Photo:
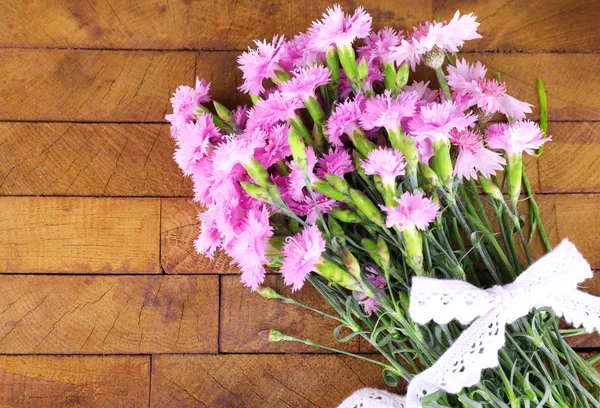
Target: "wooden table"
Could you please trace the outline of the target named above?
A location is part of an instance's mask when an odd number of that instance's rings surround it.
[[[240,73],[235,67],[236,56],[256,38],[271,37],[274,31],[291,35],[307,27],[331,3],[327,1],[192,1],[160,0],[132,1],[98,0],[80,1],[5,0],[0,3],[0,339],[0,406],[18,407],[100,406],[151,407],[333,407],[356,388],[368,386],[384,387],[378,367],[292,344],[271,345],[256,337],[259,330],[273,327],[333,346],[331,322],[292,307],[263,300],[240,285],[236,271],[221,254],[212,263],[195,253],[192,244],[198,232],[197,207],[191,200],[191,185],[172,161],[173,145],[164,117],[169,111],[169,97],[178,84],[192,84],[196,75],[213,81],[213,98],[229,105],[245,101],[234,89],[240,85]],[[464,57],[483,61],[492,73],[499,71],[513,96],[537,104],[536,78],[543,77],[549,96],[552,141],[540,159],[527,164],[553,242],[569,235],[596,268],[600,266],[600,16],[600,4],[594,0],[480,0],[378,0],[365,3],[377,27],[388,25],[407,27],[438,15],[448,20],[456,10],[477,13],[483,39],[468,43]],[[596,335],[573,340],[585,352],[600,347]],[[370,352],[366,345],[353,340],[339,347],[356,352]],[[319,303],[313,291],[301,291],[299,298]],[[600,278],[589,283],[591,291],[600,295]],[[275,275],[267,278],[278,289],[283,285]],[[348,10],[356,2],[342,1]]]

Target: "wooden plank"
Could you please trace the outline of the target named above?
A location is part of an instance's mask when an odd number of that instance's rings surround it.
[[[47,123],[0,123],[0,175],[0,195],[152,196],[192,196],[192,184],[189,178],[183,177],[173,158],[174,142],[166,125],[107,124]]]
[[[581,122],[579,123],[549,123],[549,133],[553,138],[552,142],[547,144],[543,155],[539,158],[540,190],[546,192],[600,192],[600,123],[590,122]]]
[[[139,406],[145,405],[149,398],[149,357],[100,357],[90,356],[86,357],[28,356],[12,356],[10,357],[0,357],[0,404],[4,407],[99,406],[97,405],[116,407]]]
[[[209,273],[224,274],[228,273],[235,274],[239,272],[236,266],[231,264],[232,260],[226,254],[221,251],[216,252],[212,261],[206,257],[197,253],[194,247],[194,242],[200,233],[199,226],[198,213],[203,210],[199,204],[190,199],[176,199],[162,199],[161,210],[161,261],[162,267],[166,273],[182,274],[193,273]]]
[[[537,79],[541,78],[544,82],[548,100],[549,120],[581,121],[592,120],[600,120],[600,100],[594,96],[600,93],[600,78],[597,74],[600,67],[600,54],[525,54],[521,53],[501,54],[479,53],[465,53],[458,56],[471,62],[480,61],[488,67],[488,75],[492,76],[500,72],[502,79],[506,81],[508,93],[516,98],[535,105],[531,119],[539,118]]]
[[[0,359],[0,406],[5,407],[64,407],[68,406],[87,407],[97,406],[114,407],[143,407],[149,402],[149,382],[150,358],[145,356],[3,356]]]
[[[597,332],[589,334],[586,334],[574,337],[568,339],[569,344],[573,347],[581,349],[590,348],[600,348],[600,336]],[[596,271],[594,277],[585,282],[581,285],[583,290],[595,296],[600,296],[600,272]]]
[[[2,275],[0,279],[0,308],[3,312],[0,318],[0,354],[43,354],[154,353],[217,352],[218,312],[218,278],[214,276],[191,276],[187,277],[151,276],[20,276]]]
[[[598,237],[600,234],[600,219],[598,215],[600,212],[600,195],[556,195],[556,210],[558,226],[558,234],[561,238],[567,237],[573,242],[588,261],[595,269],[600,268],[600,241]]]
[[[345,343],[339,343],[333,337],[332,332],[337,327],[338,322],[302,308],[263,298],[242,285],[238,276],[221,276],[221,288],[220,351],[230,353],[283,352],[319,352],[323,350],[296,343],[285,342],[279,343],[270,343],[259,337],[258,333],[263,330],[272,329],[277,329],[289,335],[314,341],[321,344],[346,350],[359,351],[358,338]],[[290,289],[284,285],[279,275],[269,275],[264,283],[283,295],[291,297],[302,303],[307,304],[335,315],[336,314],[322,297],[308,284],[292,295]],[[343,336],[351,333],[342,331]]]
[[[0,24],[0,47],[58,47],[172,49],[245,49],[253,39],[271,38],[276,32],[290,36],[304,30],[333,3],[328,0],[305,2],[258,1],[249,0],[233,3],[226,0],[218,0],[209,2],[177,0],[168,2],[152,0],[132,5],[123,2],[94,0],[87,2],[71,2],[35,0],[24,4],[16,0],[8,0],[0,4],[0,15],[4,16]],[[377,0],[369,3],[366,8],[373,16],[375,26],[391,25],[409,27],[431,17],[431,1],[389,0]],[[341,4],[348,13],[358,4],[349,0],[341,0]]]
[[[163,121],[165,114],[170,111],[169,97],[179,84],[193,82],[195,54],[191,53],[131,51],[114,51],[1,49],[0,58],[3,62],[0,67],[0,98],[3,102],[0,108],[0,120],[27,120],[112,121],[136,122],[145,121]],[[49,17],[44,12],[44,19]]]
[[[484,2],[473,0],[433,0],[433,16],[441,15],[442,20],[449,20],[458,9],[464,14],[472,12],[477,16],[480,23],[479,32],[483,35],[482,39],[467,42],[464,50],[523,51],[599,51],[600,33],[597,28],[597,23],[600,18],[600,9],[596,0],[580,0],[569,2],[561,0],[535,0],[531,1],[489,0]]]
[[[211,88],[211,93],[215,99],[233,109],[236,105],[245,105],[252,106],[249,96],[241,93],[237,88],[243,84],[242,71],[238,68],[237,59],[239,52],[215,51],[213,52],[199,52],[196,62],[196,75],[212,83]]]
[[[334,407],[358,388],[373,387],[398,392],[404,392],[404,387],[393,390],[386,386],[382,379],[380,366],[350,357],[334,355],[240,355],[166,356],[153,357],[152,374],[151,407],[175,406],[180,407],[272,407]]]
[[[160,204],[159,199],[120,199],[53,197],[0,197],[0,272],[18,273],[159,273],[159,238]]]

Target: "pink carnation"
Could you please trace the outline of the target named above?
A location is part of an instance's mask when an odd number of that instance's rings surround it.
[[[314,225],[303,228],[303,231],[292,237],[287,238],[286,242],[283,247],[284,258],[280,270],[286,285],[292,285],[292,291],[296,291],[302,287],[308,274],[312,272],[316,271],[316,266],[321,262],[321,256],[325,250],[326,244],[318,227]]]
[[[209,206],[205,211],[198,214],[198,218],[200,221],[200,233],[197,239],[195,240],[194,245],[198,253],[203,254],[211,260],[213,259],[214,253],[221,244],[222,243],[217,225],[218,208],[215,206]]]
[[[174,137],[180,128],[193,120],[202,103],[210,102],[210,97],[209,93],[211,84],[197,78],[195,88],[182,85],[178,87],[170,100],[173,108],[173,114],[166,115],[165,119],[172,124],[171,132]]]
[[[360,160],[366,174],[371,175],[379,175],[381,178],[384,185],[395,185],[396,177],[403,176],[405,173],[405,167],[406,163],[402,153],[392,148],[385,148],[379,147],[368,154],[367,160]]]
[[[320,167],[317,171],[317,177],[324,178],[326,174],[332,174],[342,178],[347,173],[354,171],[354,168],[352,158],[346,149],[341,148],[339,149],[335,149],[330,152],[325,154],[317,160]]]
[[[430,103],[421,107],[419,111],[413,118],[409,125],[411,133],[420,138],[426,137],[430,138],[435,142],[449,138],[451,130],[455,129],[461,131],[465,129],[477,120],[477,116],[473,114],[465,115],[453,101],[446,101],[441,103]]]
[[[304,188],[306,187],[306,182],[302,171],[298,166],[294,160],[290,164],[290,169],[291,171],[288,177],[288,192],[292,199],[299,201],[303,199],[305,194]],[[307,147],[306,150],[308,161],[306,175],[310,183],[316,181],[316,177],[314,173],[314,168],[317,163],[317,158],[312,147]]]
[[[237,61],[243,74],[244,83],[238,88],[243,92],[258,96],[265,91],[263,84],[263,80],[273,78],[277,70],[281,69],[280,62],[282,55],[286,47],[285,37],[275,35],[271,44],[265,40],[261,41],[255,40],[256,49],[249,49],[238,57]]]
[[[439,211],[440,206],[424,196],[422,192],[418,192],[414,194],[406,192],[399,197],[395,199],[398,203],[398,207],[386,207],[382,206],[380,207],[388,213],[386,221],[387,228],[397,227],[400,231],[409,230],[415,227],[420,230],[425,230],[430,223],[435,219]]]
[[[345,15],[340,5],[336,4],[332,8],[328,8],[326,13],[323,14],[323,19],[313,22],[312,26],[309,28],[308,33],[311,37],[307,46],[315,51],[326,52],[330,46],[334,45],[338,48],[350,47],[354,40],[368,36],[371,30],[372,17],[361,7],[357,7],[353,16]]]
[[[375,63],[379,64],[386,63],[394,63],[394,57],[392,54],[392,48],[398,46],[400,43],[401,38],[392,27],[386,27],[376,33],[373,33],[369,36],[365,38],[365,46],[358,48],[358,52],[359,58],[365,58],[369,64]]]
[[[306,217],[306,223],[311,225],[315,223],[318,217],[314,202],[311,196],[306,191],[300,200],[293,200],[286,192],[282,195],[284,200],[289,207],[295,214]],[[315,200],[320,213],[323,214],[329,214],[332,209],[340,206],[339,202],[315,191]]]
[[[286,123],[282,123],[274,126],[269,131],[265,146],[254,153],[256,158],[266,169],[280,160],[292,155],[288,141],[288,136],[290,125]]]
[[[464,58],[456,63],[456,67],[448,66],[448,83],[452,88],[454,92],[466,95],[469,101],[469,105],[476,105],[488,115],[498,112],[514,118],[518,120],[524,119],[526,113],[531,113],[531,109],[532,105],[518,100],[507,94],[505,84],[500,82],[496,79],[485,79],[487,69],[479,62],[473,65],[467,63]]]
[[[212,174],[212,161],[210,157],[203,160],[198,161],[191,166],[191,175],[194,186],[194,200],[205,205],[212,201],[211,200],[210,191],[212,187],[212,182],[211,178]]]
[[[377,300],[366,295],[361,293],[357,293],[356,295],[358,302],[362,307],[365,312],[370,315],[380,309],[381,306]],[[383,294],[382,289],[387,286],[387,281],[374,270],[371,268],[367,267],[367,269],[371,269],[372,273],[367,274],[367,277],[374,286],[379,289],[379,293]]]
[[[236,125],[239,129],[244,130],[246,125],[246,123],[248,116],[248,107],[244,105],[240,105],[232,112],[233,118]]]
[[[325,67],[316,65],[312,67],[299,69],[294,72],[294,77],[288,81],[281,84],[279,88],[283,97],[290,99],[297,99],[304,101],[316,97],[315,93],[318,87],[329,83],[330,75],[329,70]]]
[[[482,37],[476,32],[479,25],[475,20],[476,18],[472,13],[463,16],[457,11],[451,21],[447,23],[443,22],[427,22],[419,26],[414,28],[412,33],[402,40],[400,45],[394,48],[394,56],[398,65],[407,62],[413,71],[421,61],[422,57],[436,47],[451,53],[457,52],[459,47],[463,45],[465,41]]]
[[[432,102],[437,102],[439,97],[439,91],[436,89],[430,89],[428,86],[430,81],[424,82],[415,81],[410,84],[406,85],[402,88],[404,92],[416,92],[420,97],[420,101],[419,105]]]
[[[241,227],[235,239],[231,244],[227,252],[231,256],[241,269],[241,280],[244,285],[251,288],[253,291],[264,281],[265,271],[264,265],[270,261],[265,254],[268,242],[273,235],[273,230],[269,223],[269,213],[264,205],[261,210],[255,209],[249,210]]]
[[[185,175],[191,175],[193,164],[208,155],[211,142],[219,142],[222,136],[219,130],[214,124],[212,120],[212,115],[208,113],[201,113],[195,122],[189,122],[181,127],[176,137],[178,146],[173,157]]]
[[[365,103],[365,111],[360,120],[361,127],[367,130],[383,127],[389,131],[393,131],[398,130],[401,126],[401,121],[406,118],[414,116],[416,105],[420,98],[418,94],[414,92],[403,92],[397,97],[392,97],[390,90],[386,90],[383,95],[376,95],[367,99]]]
[[[334,146],[343,147],[342,135],[350,135],[355,131],[360,130],[359,121],[363,114],[364,104],[364,96],[360,94],[353,100],[349,99],[342,103],[338,104],[329,119],[326,125],[326,132],[329,137],[329,140]]]
[[[326,55],[324,52],[316,51],[308,47],[311,36],[304,33],[300,33],[294,37],[294,39],[288,43],[287,49],[282,58],[290,68],[299,68],[307,66],[311,66],[319,64],[325,61]]]
[[[531,121],[518,121],[509,124],[505,131],[502,131],[502,128],[489,126],[486,136],[486,141],[488,146],[493,149],[504,150],[508,156],[517,155],[521,155],[523,151],[529,154],[533,154],[535,150],[539,149],[544,143],[551,140],[551,137],[543,138],[543,132],[537,124]]]
[[[248,112],[248,121],[246,125],[246,129],[254,129],[259,128],[268,132],[272,126],[281,122],[286,122],[296,114],[296,110],[303,107],[302,101],[298,99],[288,99],[283,97],[280,92],[276,91],[269,95],[267,99],[258,101],[256,105]]]
[[[477,173],[480,172],[484,177],[488,178],[497,171],[502,170],[507,161],[499,154],[483,147],[483,142],[478,132],[468,129],[459,132],[455,130],[451,131],[450,142],[458,147],[459,152],[454,170],[454,174],[460,178],[473,179],[477,178]]]

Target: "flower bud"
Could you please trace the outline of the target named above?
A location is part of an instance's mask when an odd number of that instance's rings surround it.
[[[377,243],[371,239],[365,238],[364,237],[361,241],[362,244],[364,249],[369,253],[370,257],[374,260],[376,264],[383,268],[381,261],[380,257],[379,259],[378,248]]]
[[[258,335],[262,338],[269,341],[270,342],[278,342],[285,341],[288,336],[277,330],[272,329],[259,332]]]
[[[307,158],[306,147],[300,135],[293,126],[289,128],[288,137],[288,141],[292,154],[294,160],[296,164],[300,169],[305,170],[308,162]]]
[[[346,195],[338,191],[325,181],[319,179],[313,182],[312,186],[314,190],[328,197],[341,202],[346,202],[350,199]]]
[[[409,69],[408,65],[405,61],[398,69],[395,76],[395,81],[397,89],[400,90],[405,86],[408,81],[409,75]]]
[[[367,157],[370,152],[376,148],[376,145],[368,139],[362,130],[356,130],[350,135],[350,139],[355,147],[357,151],[365,157]]]
[[[358,66],[358,74],[357,83],[358,81],[361,85],[362,84],[366,83],[368,78],[369,72],[369,68],[366,59],[363,57],[360,62]]]
[[[432,166],[439,178],[443,186],[452,191],[453,177],[453,168],[450,153],[450,145],[448,140],[441,140],[433,144],[434,154],[431,160],[432,162]]]
[[[265,202],[270,204],[274,203],[266,189],[255,184],[247,182],[241,181],[240,184],[247,194],[253,198],[257,200]]]
[[[353,150],[352,153],[353,164],[355,168],[356,173],[366,182],[368,183],[369,182],[369,178],[366,174],[361,162],[366,156],[363,155],[356,150]]]
[[[263,285],[259,285],[256,290],[256,293],[263,297],[267,299],[283,299],[283,297],[276,292],[273,288]]]
[[[356,61],[356,57],[355,52],[351,44],[338,48],[338,53],[341,65],[345,72],[346,76],[351,83],[356,82],[358,69]]]
[[[314,122],[322,126],[326,124],[325,114],[319,101],[314,97],[310,97],[304,101],[306,107]]]
[[[421,233],[413,225],[413,227],[402,231],[402,235],[406,251],[406,262],[415,272],[419,276],[424,276],[423,261],[423,246]]]
[[[327,67],[330,72],[330,77],[333,84],[336,87],[339,82],[339,61],[338,57],[337,50],[334,46],[330,46],[326,53],[326,61]]]
[[[421,174],[427,181],[427,182],[436,187],[442,186],[440,185],[439,179],[435,171],[425,164],[423,163],[419,163],[419,169],[421,173]]]
[[[322,258],[320,263],[316,267],[317,273],[330,281],[335,283],[347,289],[355,291],[363,291],[360,285],[356,279],[346,271],[338,266],[334,263],[326,259]]]
[[[378,236],[377,247],[377,253],[380,260],[380,266],[385,270],[387,270],[390,266],[390,255],[388,247],[386,242],[385,241],[382,236]]]
[[[385,223],[384,217],[377,207],[365,194],[358,190],[354,189],[350,189],[350,198],[355,206],[370,220],[375,224],[383,228]]]
[[[504,197],[499,187],[494,183],[490,180],[482,176],[479,179],[481,187],[486,194],[499,201],[503,201]]]
[[[346,196],[349,192],[349,186],[345,179],[344,179],[333,174],[325,174],[325,177],[328,183],[340,192],[345,194]]]
[[[350,210],[337,207],[330,211],[330,215],[340,221],[347,223],[359,223],[363,221],[357,214]]]
[[[425,54],[423,60],[425,65],[431,68],[435,69],[439,69],[443,65],[445,54],[443,50],[436,46],[434,46],[430,51]]]
[[[381,70],[384,75],[384,84],[387,89],[395,93],[398,89],[395,81],[396,71],[394,63],[381,63]]]
[[[360,279],[360,274],[361,270],[359,262],[356,258],[345,246],[342,250],[344,263],[350,274],[354,276],[355,278]]]
[[[224,121],[230,124],[234,124],[236,122],[235,121],[232,114],[230,110],[229,110],[224,106],[218,102],[213,100],[213,104],[215,108],[217,114],[219,118],[220,118]]]
[[[254,158],[251,158],[249,162],[244,165],[244,167],[254,182],[258,185],[265,188],[273,184],[268,173],[264,168],[263,165]]]

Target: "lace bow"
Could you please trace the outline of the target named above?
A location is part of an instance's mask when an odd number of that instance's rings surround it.
[[[450,393],[457,393],[464,388],[477,384],[481,377],[481,370],[498,366],[498,352],[505,344],[505,326],[526,315],[534,308],[548,307],[575,327],[583,326],[586,331],[600,330],[600,298],[578,291],[578,284],[594,275],[589,264],[570,241],[565,239],[552,251],[533,264],[512,283],[504,286],[497,286],[484,290],[463,281],[434,279],[425,277],[413,277],[409,312],[415,323],[424,324],[432,320],[439,324],[445,324],[455,319],[464,325],[471,324],[433,366],[414,377],[408,387],[405,403],[406,408],[422,408],[422,398],[440,389]]]

